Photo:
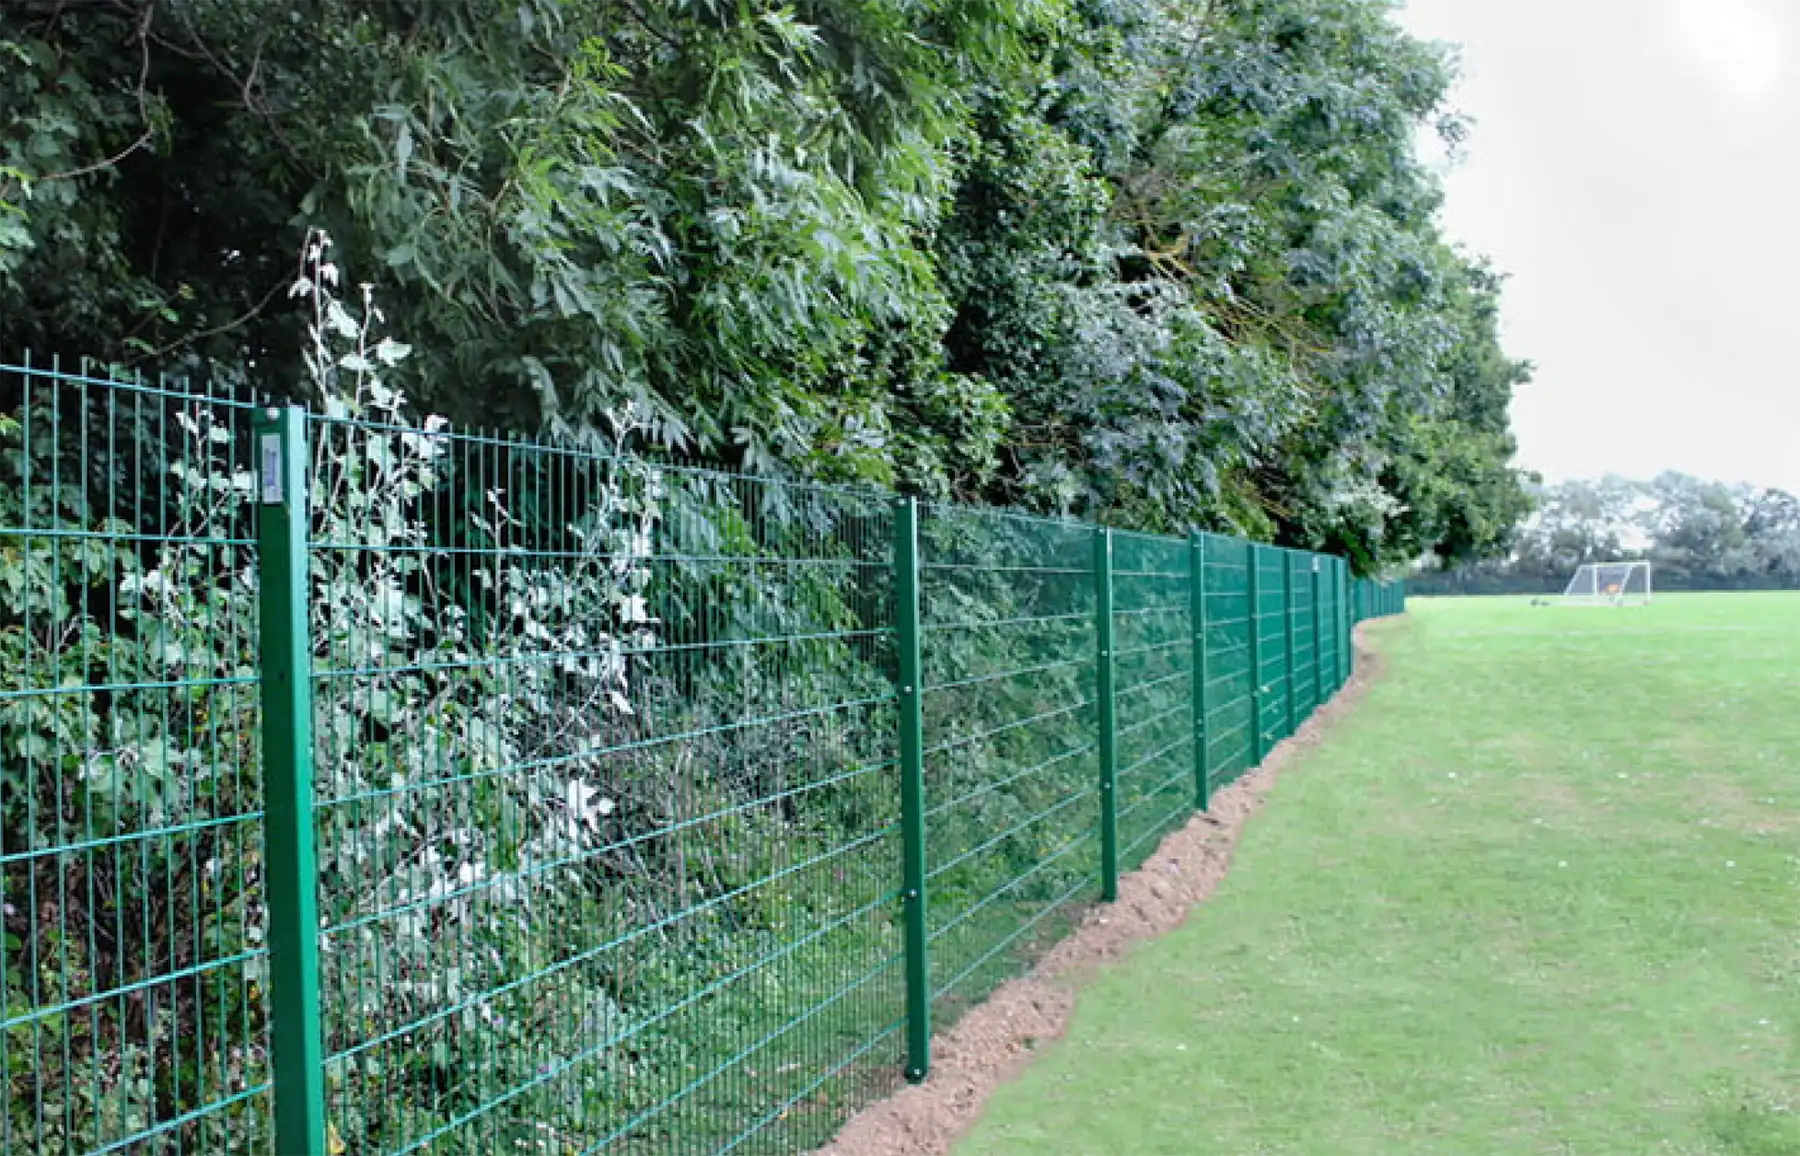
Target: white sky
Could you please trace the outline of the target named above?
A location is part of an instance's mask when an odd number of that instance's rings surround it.
[[[1445,222],[1450,235],[1512,274],[1505,296],[1504,329],[1509,352],[1537,364],[1536,383],[1520,391],[1513,408],[1522,464],[1556,480],[1615,472],[1645,478],[1663,469],[1800,490],[1800,0],[1408,0],[1403,22],[1418,34],[1463,45],[1464,79],[1454,103],[1476,121],[1467,157],[1449,175]]]

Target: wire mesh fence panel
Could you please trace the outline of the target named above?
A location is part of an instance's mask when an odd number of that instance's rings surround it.
[[[1208,745],[1212,778],[1219,783],[1229,783],[1255,765],[1254,673],[1252,669],[1252,622],[1249,583],[1252,548],[1246,541],[1207,533],[1202,536],[1203,573],[1208,679],[1204,738]]]
[[[1353,621],[1356,622],[1404,614],[1406,609],[1406,587],[1404,581],[1387,581],[1363,578],[1353,580],[1351,593]]]
[[[1321,705],[1330,699],[1339,686],[1339,623],[1334,574],[1330,558],[1320,558],[1319,563],[1318,581],[1315,591],[1318,609],[1314,648]]]
[[[658,466],[626,458],[404,425],[373,407],[312,422],[316,773],[329,1128],[348,1151],[788,1151],[818,1143],[897,1068],[896,1028],[901,1019],[891,636],[892,513],[885,496]]]
[[[269,1082],[262,984],[265,975],[255,564],[247,401],[177,384],[124,381],[27,363],[0,367],[0,757],[0,857],[5,903],[0,969],[6,1011],[0,1038],[0,1151],[39,1153],[268,1151]]]
[[[897,504],[893,495],[654,462],[628,453],[468,433],[403,418],[397,398],[371,386],[316,413],[260,411],[237,396],[26,366],[0,368],[0,870],[4,870],[0,1152],[267,1152],[296,1118],[332,1152],[780,1153],[814,1147],[927,1053],[925,1008],[943,1025],[1038,958],[1112,878],[1103,865],[1136,868],[1207,792],[1249,770],[1343,681],[1350,624],[1405,610],[1404,585],[1348,579],[1342,562],[1208,534],[1181,540],[950,504]],[[267,437],[274,426],[307,462],[271,521]],[[325,1058],[293,1067],[295,1038]]]
[[[924,673],[925,813],[932,995],[944,1023],[1022,968],[1063,932],[1080,903],[1097,895],[1098,846],[1094,530],[1080,524],[935,504],[925,508],[921,530]]]
[[[1187,541],[1115,531],[1113,560],[1118,836],[1122,871],[1134,870],[1156,846],[1157,841],[1184,822],[1192,812],[1195,796],[1195,741],[1192,708],[1193,657],[1191,577]]]
[[[1259,696],[1257,723],[1260,736],[1259,755],[1264,754],[1287,734],[1288,713],[1287,700],[1288,681],[1287,656],[1286,562],[1283,552],[1271,547],[1253,547],[1258,580],[1255,604],[1255,628],[1258,640],[1257,680]]]
[[[1313,555],[1296,551],[1288,554],[1290,601],[1290,618],[1289,627],[1292,637],[1293,669],[1291,673],[1290,693],[1293,699],[1296,722],[1303,721],[1319,706],[1318,688],[1315,681],[1317,656],[1314,620]]]

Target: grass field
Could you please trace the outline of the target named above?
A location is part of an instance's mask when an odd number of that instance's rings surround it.
[[[1645,609],[1540,609],[1514,599],[1415,601],[1411,616],[1372,629],[1387,671],[1360,706],[1280,782],[1269,810],[1251,825],[1226,884],[1183,928],[1111,969],[1084,991],[1071,1032],[998,1096],[956,1156],[1315,1154],[1800,1156],[1800,595],[1672,595]]]

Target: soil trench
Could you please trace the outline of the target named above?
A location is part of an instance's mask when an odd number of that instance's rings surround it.
[[[950,1029],[934,1038],[930,1077],[860,1111],[817,1156],[947,1156],[954,1141],[974,1123],[993,1091],[1018,1074],[1040,1046],[1063,1035],[1084,977],[1134,945],[1171,931],[1214,891],[1228,869],[1240,832],[1258,810],[1282,770],[1297,756],[1317,744],[1336,719],[1352,708],[1382,671],[1382,657],[1365,647],[1360,626],[1355,633],[1355,665],[1352,679],[1289,738],[1276,746],[1260,766],[1213,796],[1211,813],[1194,816],[1184,827],[1168,836],[1141,868],[1121,878],[1118,902],[1091,908],[1074,934],[1055,945],[1028,975],[1003,983],[985,1002],[964,1014]]]

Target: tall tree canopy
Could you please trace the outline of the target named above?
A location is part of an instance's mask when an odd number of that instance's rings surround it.
[[[321,226],[338,239],[346,266],[380,282],[389,327],[415,345],[413,394],[455,418],[583,435],[632,402],[667,444],[764,468],[874,481],[1165,530],[1209,525],[1351,554],[1367,570],[1434,552],[1451,559],[1493,552],[1529,507],[1511,460],[1507,402],[1526,369],[1502,352],[1495,327],[1499,277],[1446,242],[1436,222],[1439,186],[1414,153],[1421,125],[1461,140],[1444,100],[1453,75],[1446,52],[1400,31],[1385,0],[82,0],[12,0],[0,26],[0,351],[52,351],[148,369],[240,366],[277,389],[298,385],[301,326],[283,296],[304,229]]]

